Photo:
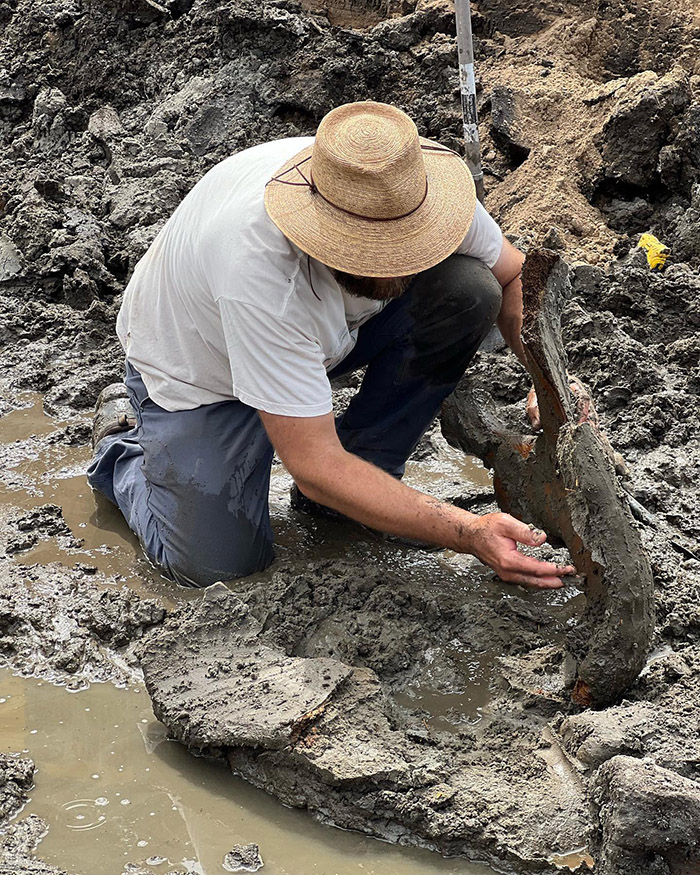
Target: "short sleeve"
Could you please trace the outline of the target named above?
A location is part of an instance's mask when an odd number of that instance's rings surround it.
[[[256,306],[227,298],[220,298],[218,302],[230,364],[234,396],[246,404],[267,413],[299,417],[321,416],[332,411],[332,394],[323,361],[323,354],[317,341],[303,333],[299,327],[286,323],[282,318]]]
[[[498,225],[479,201],[477,201],[473,221],[463,241],[456,250],[456,254],[468,255],[481,260],[491,269],[496,263],[502,251],[503,235]]]

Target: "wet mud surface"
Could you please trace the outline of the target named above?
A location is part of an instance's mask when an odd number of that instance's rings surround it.
[[[181,743],[220,760],[219,780],[236,782],[230,771],[323,822],[464,857],[445,873],[481,873],[467,859],[485,861],[501,871],[690,875],[699,871],[700,467],[700,21],[691,0],[550,4],[483,0],[473,12],[488,206],[505,231],[525,250],[537,238],[570,263],[571,295],[563,302],[563,338],[570,368],[593,390],[603,432],[626,460],[623,485],[654,575],[656,627],[651,653],[636,683],[611,708],[585,711],[570,703],[565,636],[583,612],[584,597],[572,586],[557,593],[527,593],[496,582],[471,558],[407,551],[363,531],[305,517],[288,509],[289,480],[279,466],[272,472],[273,525],[278,533],[278,560],[269,572],[207,593],[183,593],[161,579],[127,534],[114,508],[94,501],[81,476],[89,454],[87,415],[101,387],[121,376],[122,357],[112,330],[124,282],[168,215],[211,164],[239,149],[273,138],[312,133],[323,114],[340,102],[368,98],[398,103],[416,120],[420,133],[459,149],[461,129],[452,7],[443,1],[392,3],[268,0],[145,0],[85,5],[81,0],[0,1],[0,661],[28,684],[28,675],[78,690],[102,680],[123,687],[138,684],[143,670],[156,714]],[[42,863],[32,854],[46,828],[19,810],[27,795],[40,796],[43,749],[12,740],[15,755],[0,764],[0,807],[6,822],[0,872],[97,871],[65,850]],[[478,512],[496,509],[489,479],[447,448],[437,428],[423,441],[408,474],[409,482]],[[514,430],[525,431],[524,400],[530,382],[513,356],[501,350],[481,351],[462,389],[487,392]],[[667,268],[651,273],[637,238],[650,229],[672,248]],[[103,846],[110,873],[160,871],[114,844]],[[315,865],[297,851],[297,869],[264,858],[271,872],[313,873]],[[396,870],[433,872],[444,864],[406,857]],[[48,850],[56,832],[49,806],[36,815],[50,830],[38,848]],[[223,872],[224,851],[201,871]],[[193,770],[214,767],[192,757]],[[258,842],[258,834],[240,836],[240,843]]]

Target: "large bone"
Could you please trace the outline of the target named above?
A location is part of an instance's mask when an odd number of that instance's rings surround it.
[[[537,436],[515,433],[503,424],[490,397],[463,384],[444,405],[441,425],[447,441],[478,457],[494,470],[494,489],[501,510],[544,529],[549,535],[566,543],[578,572],[584,577],[587,604],[583,617],[568,638],[568,647],[577,665],[572,697],[577,704],[602,706],[617,700],[638,675],[645,662],[654,629],[653,583],[650,565],[615,473],[612,449],[598,429],[594,417],[586,415],[569,387],[560,327],[561,303],[568,281],[566,264],[546,249],[529,253],[523,271],[524,322],[523,338],[527,359],[539,402],[542,431]]]

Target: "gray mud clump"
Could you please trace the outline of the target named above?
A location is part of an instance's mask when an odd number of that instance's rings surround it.
[[[35,815],[30,815],[15,822],[8,826],[8,822],[25,804],[33,787],[34,763],[29,759],[12,754],[0,754],[0,875],[67,875],[61,871],[33,858],[32,853],[48,829],[47,824]]]
[[[259,852],[258,846],[254,844],[246,845],[235,845],[233,849],[227,853],[224,858],[223,865],[225,870],[231,872],[255,872],[262,868],[264,864]]]
[[[23,806],[28,797],[28,792],[33,784],[34,763],[28,759],[0,753],[0,822],[11,816]]]
[[[277,607],[267,611],[253,592],[250,607],[221,584],[208,588],[201,599],[172,613],[163,626],[145,637],[140,657],[155,713],[173,736],[199,752],[225,758],[235,772],[293,806],[306,807],[345,829],[360,829],[388,840],[423,844],[449,854],[462,854],[517,869],[524,862],[548,872],[548,857],[564,845],[581,846],[587,830],[587,804],[582,781],[569,765],[563,775],[549,766],[554,750],[534,694],[529,717],[524,714],[519,695],[496,696],[484,720],[454,733],[433,731],[415,713],[398,707],[390,693],[421,667],[386,659],[390,642],[356,626],[351,607],[358,588],[376,625],[389,624],[397,603],[405,605],[408,615],[423,616],[436,640],[447,640],[469,622],[467,608],[454,619],[455,603],[447,597],[429,608],[430,599],[402,580],[380,581],[378,572],[358,582],[356,568],[317,564],[293,576],[284,568],[273,577],[266,602]],[[294,603],[294,593],[310,589],[327,594],[328,602],[309,615],[295,608],[296,627],[283,629],[269,621],[274,612],[285,613]],[[363,644],[364,655],[354,666],[320,654],[320,648],[346,636]],[[483,633],[501,620],[503,645],[519,625],[492,606],[481,619]],[[513,793],[523,800],[523,807],[512,807]],[[405,642],[393,646],[404,651]]]
[[[603,864],[611,871],[626,875],[639,873],[696,872],[700,867],[700,785],[652,763],[617,755],[600,769],[594,782],[593,798],[604,839]]]
[[[123,587],[99,588],[92,575],[87,576],[80,568],[69,570],[57,564],[27,567],[8,565],[0,568],[0,653],[3,663],[26,675],[36,674],[78,688],[89,682],[111,680],[124,683],[134,675],[133,644],[147,628],[162,621],[165,610],[153,600],[143,600]],[[119,661],[114,660],[117,647],[121,652]]]
[[[570,3],[481,1],[473,7],[479,105],[488,208],[508,235],[526,250],[538,238],[570,264],[571,289],[562,306],[562,334],[568,365],[593,391],[603,433],[624,459],[622,488],[653,574],[657,626],[649,655],[633,685],[607,709],[585,711],[571,704],[566,642],[585,608],[578,593],[530,594],[492,582],[471,565],[428,564],[394,553],[301,561],[287,552],[268,574],[207,591],[164,619],[164,608],[79,565],[21,565],[25,552],[49,537],[70,553],[80,546],[57,505],[0,513],[4,557],[0,564],[0,658],[4,665],[78,688],[91,680],[125,681],[137,671],[132,656],[137,641],[155,710],[173,735],[197,751],[219,756],[248,781],[339,826],[493,863],[501,872],[553,872],[572,849],[585,849],[571,863],[607,875],[685,875],[696,872],[700,653],[700,276],[700,28],[693,0]],[[104,386],[122,376],[123,356],[113,331],[121,293],[135,265],[172,211],[207,169],[233,152],[274,138],[312,134],[325,112],[345,101],[368,99],[399,103],[422,133],[458,150],[463,148],[453,6],[446,0],[300,0],[134,0],[88,4],[81,0],[5,0],[0,12],[0,415],[25,405],[23,391],[41,391],[46,413],[71,421],[55,440],[72,447],[88,444],[87,412]],[[493,347],[480,353],[458,394],[488,393],[499,416],[518,434],[528,431],[523,408],[530,381],[513,356]],[[24,819],[1,854],[0,873],[55,871],[28,856],[38,827]],[[32,492],[31,480],[8,463],[20,454],[37,459],[50,437],[0,444],[2,488]],[[451,481],[439,487],[468,510],[496,510],[492,492]],[[636,242],[650,230],[672,249],[665,271],[652,272]],[[435,459],[431,438],[420,445],[421,460]],[[9,767],[5,787],[27,789]]]

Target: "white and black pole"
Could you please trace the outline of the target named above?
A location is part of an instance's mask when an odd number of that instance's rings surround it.
[[[481,162],[476,95],[476,90],[470,4],[469,0],[455,0],[456,24],[461,97],[465,146],[465,158],[474,178],[477,196],[481,202],[484,197],[484,183]]]

